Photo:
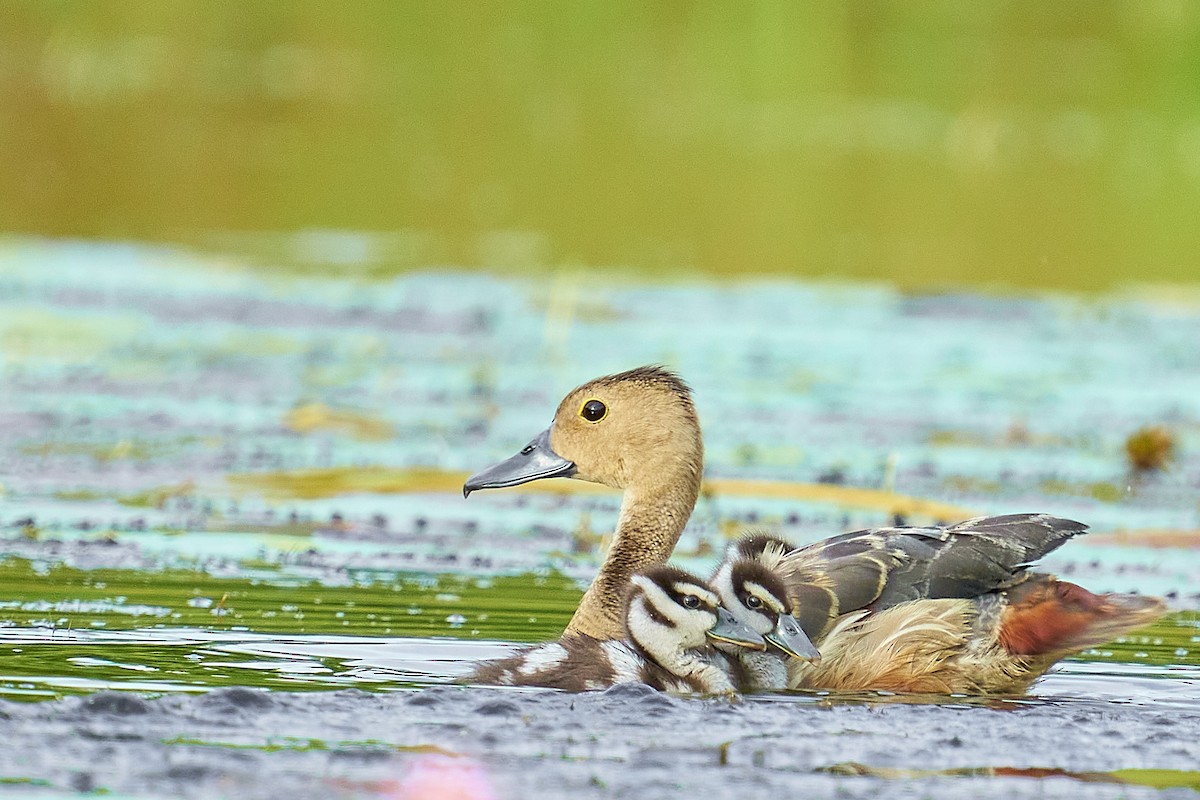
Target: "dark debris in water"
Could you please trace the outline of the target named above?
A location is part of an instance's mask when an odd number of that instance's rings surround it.
[[[91,716],[126,716],[147,714],[150,710],[150,705],[147,701],[136,695],[124,692],[107,691],[95,693],[84,698],[79,708],[81,714]]]

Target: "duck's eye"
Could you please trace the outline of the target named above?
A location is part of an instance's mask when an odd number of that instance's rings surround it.
[[[604,403],[596,399],[592,399],[585,402],[580,411],[580,416],[587,421],[595,423],[600,421],[606,417],[608,409]]]
[[[695,609],[701,605],[701,600],[698,596],[692,595],[685,595],[682,599],[682,603],[686,608]]]
[[[744,601],[746,606],[751,609],[757,609],[763,607],[763,601],[758,597],[754,595],[748,595]]]

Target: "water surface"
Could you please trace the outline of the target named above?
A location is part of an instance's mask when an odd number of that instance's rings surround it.
[[[99,790],[148,797],[389,796],[433,755],[475,767],[502,796],[545,797],[545,786],[569,787],[578,796],[744,796],[748,786],[784,794],[871,796],[910,789],[921,796],[1072,797],[1083,786],[1101,798],[1194,792],[1198,709],[1200,544],[1200,314],[1194,306],[1137,296],[1012,298],[909,294],[880,286],[776,283],[601,286],[569,273],[549,283],[432,271],[367,285],[335,276],[266,279],[237,265],[174,249],[12,239],[0,244],[0,680],[0,780],[32,796]],[[704,572],[734,535],[761,526],[804,544],[851,528],[1033,510],[1084,520],[1093,530],[1045,558],[1042,567],[1093,590],[1163,594],[1174,612],[1155,626],[1062,663],[1025,697],[992,699],[803,694],[751,697],[741,703],[644,695],[633,689],[582,697],[446,685],[474,662],[560,632],[597,564],[620,503],[614,492],[561,490],[561,483],[460,497],[462,475],[513,453],[545,426],[562,393],[594,375],[651,362],[668,362],[693,383],[706,439],[706,489],[675,553],[678,564]],[[1127,436],[1147,424],[1165,425],[1177,446],[1164,471],[1135,472],[1124,453]]]

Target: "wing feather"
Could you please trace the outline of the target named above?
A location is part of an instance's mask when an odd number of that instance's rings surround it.
[[[788,587],[795,612],[809,636],[815,639],[825,634],[837,617],[861,609],[879,611],[915,599],[970,598],[1010,588],[1027,579],[1027,567],[1074,536],[1087,532],[1086,524],[1042,514],[1011,514],[976,518],[947,527],[892,527],[853,531],[783,553],[782,557],[773,552],[769,558]]]

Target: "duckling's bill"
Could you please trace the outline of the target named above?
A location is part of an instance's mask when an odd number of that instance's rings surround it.
[[[790,656],[801,660],[810,661],[815,663],[821,661],[821,654],[817,647],[813,644],[795,617],[789,614],[780,614],[775,628],[764,636],[766,642]]]
[[[509,487],[544,478],[573,476],[577,470],[575,464],[554,452],[550,445],[550,430],[546,429],[517,454],[501,462],[484,469],[472,476],[464,483],[463,490],[464,497],[477,490]]]
[[[755,650],[765,650],[768,646],[766,640],[760,635],[747,625],[739,621],[723,607],[718,607],[717,612],[718,620],[715,626],[707,631],[707,636],[711,639],[728,643]]]

